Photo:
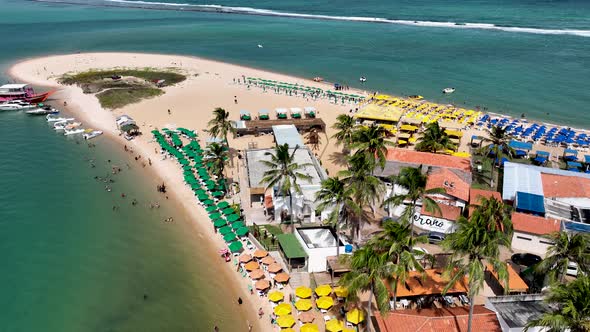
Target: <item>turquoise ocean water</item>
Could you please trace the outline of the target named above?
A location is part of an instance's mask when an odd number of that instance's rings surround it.
[[[178,0],[186,5],[178,6],[97,1],[69,1],[77,4],[0,0],[2,43],[0,65],[2,71],[18,59],[47,54],[86,51],[138,51],[195,55],[308,77],[320,76],[355,87],[361,74],[369,78],[363,89],[402,94],[420,94],[431,100],[486,107],[491,111],[526,116],[539,120],[590,128],[590,2],[581,0],[559,1],[508,0],[446,1],[439,0],[417,1],[326,1],[215,0],[215,4],[226,7],[214,9],[239,13],[202,12],[205,1]],[[215,277],[223,266],[203,253],[197,235],[182,215],[153,190],[155,184],[145,180],[144,170],[119,149],[109,145],[104,138],[97,140],[95,149],[54,133],[42,119],[35,119],[21,113],[0,113],[0,250],[3,264],[0,276],[0,331],[209,331],[213,323],[222,321],[222,330],[236,330],[234,299],[223,298],[216,289],[225,287]],[[107,175],[113,163],[134,167],[114,177],[112,193],[93,177]],[[159,210],[150,210],[144,205],[157,199],[163,203]],[[439,91],[445,87],[455,87],[457,92],[445,98]],[[162,223],[163,217],[175,215],[175,224]],[[130,8],[139,6],[172,10]],[[141,203],[131,207],[132,197]],[[214,264],[214,268],[201,268],[206,264]],[[273,10],[261,14],[258,9]]]

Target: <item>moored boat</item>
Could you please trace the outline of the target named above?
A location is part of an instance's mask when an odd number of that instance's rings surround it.
[[[68,130],[75,129],[81,126],[83,124],[80,122],[62,121],[63,122],[58,122],[54,123],[54,129],[57,130]]]
[[[32,109],[25,111],[27,114],[34,115],[40,115],[55,114],[59,113],[59,110],[53,108],[50,106],[47,105],[43,106]]]
[[[20,100],[12,100],[14,101],[3,102],[5,103],[0,103],[0,111],[19,111],[31,109],[36,107],[36,105],[31,103]]]
[[[455,88],[453,88],[449,87],[444,89],[441,91],[445,94],[450,94],[454,92],[455,92]]]
[[[16,100],[20,100],[31,103],[40,103],[45,101],[54,91],[50,91],[43,93],[35,93],[34,89],[30,85],[26,84],[7,84],[0,86],[0,102],[12,101]]]
[[[73,129],[65,129],[64,134],[66,136],[78,134],[81,134],[85,132],[86,131],[82,128],[75,128]]]
[[[97,130],[88,129],[83,135],[83,138],[87,140],[94,138],[103,134],[103,131]]]
[[[76,119],[72,118],[68,118],[56,116],[55,114],[49,114],[46,116],[47,122],[57,122],[68,121],[72,121]]]

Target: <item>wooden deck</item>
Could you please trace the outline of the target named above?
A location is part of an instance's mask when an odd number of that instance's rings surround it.
[[[255,120],[245,121],[245,128],[237,128],[236,132],[238,136],[253,134],[255,135],[259,133],[267,133],[272,132],[272,126],[279,125],[286,125],[293,124],[300,131],[308,131],[313,128],[320,129],[318,130],[324,131],[326,126],[325,122],[319,118],[309,118],[295,119],[289,118],[291,119],[282,119],[260,120]]]

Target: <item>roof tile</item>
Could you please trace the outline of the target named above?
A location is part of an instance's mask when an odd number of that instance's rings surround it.
[[[513,212],[512,217],[512,221],[514,230],[517,231],[540,235],[545,235],[560,230],[560,222],[555,219],[549,219],[524,213],[517,212]]]
[[[437,188],[442,188],[446,190],[446,194],[460,199],[466,202],[469,201],[470,182],[451,169],[443,168],[438,168],[429,173],[426,185],[426,190]]]
[[[390,148],[389,147],[387,155],[387,160],[403,162],[418,165],[426,165],[447,168],[455,168],[467,172],[471,172],[471,164],[469,158],[463,158],[452,156],[422,152],[404,149]]]
[[[544,197],[590,197],[590,179],[576,176],[567,176],[542,173],[541,174],[543,189]]]
[[[469,307],[455,307],[453,308],[429,309],[401,310],[392,311],[382,316],[378,311],[375,315],[379,328],[381,332],[462,332],[467,331]],[[501,328],[494,312],[479,305],[475,305],[472,326],[472,331],[484,331],[488,332],[501,331]]]

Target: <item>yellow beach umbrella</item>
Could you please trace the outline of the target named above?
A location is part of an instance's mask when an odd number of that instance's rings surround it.
[[[309,323],[302,325],[300,328],[300,332],[319,332],[319,329],[317,325],[310,323]]]
[[[472,157],[470,156],[472,155],[467,152],[456,152],[451,155],[458,157],[467,158]]]
[[[282,331],[280,332],[297,332],[292,328],[284,328],[280,330]],[[350,331],[355,332],[354,330],[350,330]]]
[[[346,317],[347,321],[351,323],[356,325],[363,321],[364,321],[365,317],[363,311],[356,308],[346,313]]]
[[[352,328],[346,327],[344,327],[342,331],[343,332],[356,332],[356,330]]]
[[[282,328],[289,328],[293,326],[296,322],[295,318],[293,316],[289,315],[286,315],[278,317],[276,321],[278,326],[279,326]]]
[[[318,286],[315,290],[315,293],[319,296],[327,296],[331,294],[332,290],[331,286],[327,284],[326,284]]]
[[[292,309],[290,304],[286,303],[281,303],[275,307],[273,311],[276,315],[281,316],[289,315],[291,313]]]
[[[334,301],[332,297],[331,297],[324,296],[317,299],[316,302],[317,307],[321,309],[328,309],[330,308],[334,305]]]
[[[311,288],[304,286],[298,286],[295,291],[295,295],[300,298],[307,298],[311,297],[311,294],[312,292]]]
[[[278,291],[272,291],[274,292],[270,292],[268,295],[269,300],[273,302],[278,302],[284,299],[284,295],[282,292]]]
[[[333,332],[341,332],[344,326],[343,322],[340,321],[336,319],[331,319],[326,322],[325,327],[326,331]]]
[[[300,299],[296,301],[294,305],[297,310],[302,311],[306,311],[311,309],[312,308],[312,304],[311,300],[307,299]]]
[[[339,287],[334,288],[334,293],[335,293],[337,297],[346,297],[348,294],[348,289],[342,286],[337,286]]]

